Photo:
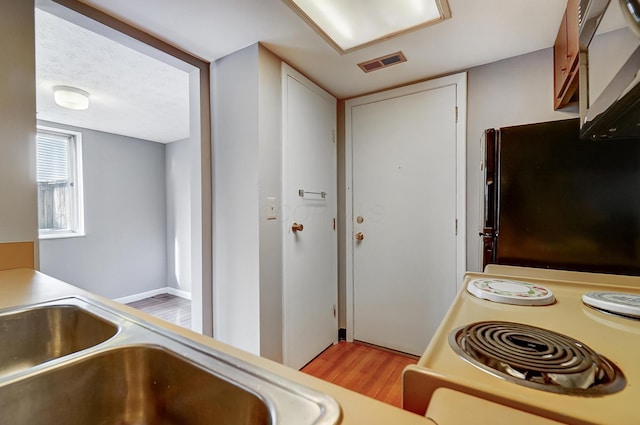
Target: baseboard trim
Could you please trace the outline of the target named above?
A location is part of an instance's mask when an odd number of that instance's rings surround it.
[[[186,299],[191,300],[191,292],[189,292],[178,289],[171,287],[167,287],[167,293]]]
[[[124,304],[130,303],[158,295],[165,294],[169,294],[173,295],[190,300],[191,300],[191,293],[186,291],[181,290],[171,287],[164,287],[132,295],[114,299],[114,301]]]

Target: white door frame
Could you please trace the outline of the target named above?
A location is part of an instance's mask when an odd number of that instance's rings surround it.
[[[467,72],[452,75],[428,81],[348,100],[345,104],[345,213],[346,279],[346,320],[347,330],[346,335],[347,341],[354,341],[354,274],[353,197],[353,162],[352,117],[351,111],[353,107],[395,98],[448,86],[456,86],[457,119],[456,128],[456,212],[457,218],[456,253],[456,287],[459,292],[466,269],[466,128],[467,106]]]

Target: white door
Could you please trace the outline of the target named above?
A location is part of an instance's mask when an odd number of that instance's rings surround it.
[[[335,131],[336,127],[336,100],[331,96],[286,65],[283,69],[284,110],[284,160],[283,193],[284,221],[284,364],[299,369],[337,340],[336,304],[337,300],[337,243],[335,225],[337,200]],[[299,230],[293,230],[294,223],[300,226]]]
[[[399,96],[393,93],[375,97],[369,102],[348,104],[351,120],[352,173],[353,339],[416,355],[422,354],[456,294],[458,202],[457,189],[457,85],[452,85],[413,92]]]

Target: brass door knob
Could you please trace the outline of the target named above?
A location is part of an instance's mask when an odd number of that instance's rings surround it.
[[[294,222],[291,228],[294,233],[299,231],[303,231],[303,225],[298,223]]]
[[[364,234],[361,232],[359,232],[355,234],[355,239],[359,241],[362,241],[364,238]]]

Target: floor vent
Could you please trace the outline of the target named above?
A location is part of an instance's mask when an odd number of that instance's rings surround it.
[[[357,65],[366,73],[381,69],[407,61],[407,60],[403,53],[399,51],[395,53],[383,56],[375,59],[360,63]]]

